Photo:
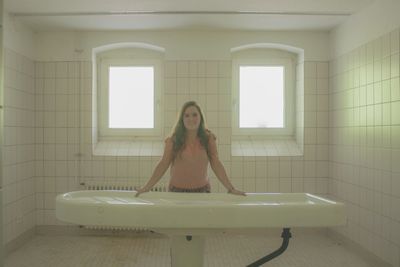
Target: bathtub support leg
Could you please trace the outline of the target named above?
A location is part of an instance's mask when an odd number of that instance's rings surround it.
[[[204,252],[205,240],[204,236],[181,236],[171,236],[171,267],[188,267],[186,266],[195,267],[204,267]]]
[[[281,247],[275,251],[256,261],[246,266],[249,267],[256,267],[260,266],[265,263],[282,254],[287,248],[289,243],[289,239],[292,237],[290,232],[290,228],[283,228],[283,232],[282,232],[281,236],[283,239]]]

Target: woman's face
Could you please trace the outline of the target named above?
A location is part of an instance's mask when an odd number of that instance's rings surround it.
[[[183,121],[184,125],[187,130],[198,130],[201,120],[201,116],[199,112],[195,106],[189,106],[184,112],[183,117]]]

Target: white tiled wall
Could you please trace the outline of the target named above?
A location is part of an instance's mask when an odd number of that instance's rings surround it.
[[[327,194],[328,188],[328,62],[305,62],[305,113],[304,156],[289,157],[245,157],[231,156],[231,61],[169,61],[165,62],[164,99],[164,116],[165,136],[170,133],[181,105],[188,100],[196,100],[204,110],[209,128],[218,136],[219,154],[235,187],[251,192],[306,192]],[[134,157],[122,156],[92,156],[91,107],[91,62],[37,62],[36,67],[36,192],[37,224],[57,224],[54,214],[54,198],[56,194],[79,188],[79,182],[126,184],[142,185],[148,180],[159,158],[147,156]],[[225,191],[210,170],[213,191]],[[167,184],[169,175],[168,171],[160,183]],[[75,154],[82,152],[81,159]]]
[[[400,114],[399,59],[399,28],[365,44],[331,62],[330,74],[331,88],[329,99],[330,103],[330,178],[329,192],[347,203],[348,210],[348,226],[337,230],[395,266],[400,266]]]
[[[36,218],[36,224],[56,224],[54,213],[56,195],[59,193],[78,189],[80,169],[79,154],[81,145],[83,116],[87,115],[87,110],[82,107],[87,101],[87,94],[90,90],[90,83],[86,76],[87,63],[79,62],[35,62],[35,128],[36,204],[37,213]]]
[[[35,97],[34,86],[34,62],[28,58],[16,53],[13,50],[5,48],[5,55],[4,88],[4,136],[3,159],[4,211],[4,230],[5,242],[9,242],[28,230],[32,229],[35,225],[35,195],[34,170],[35,150],[34,113],[35,109],[34,102]]]
[[[89,182],[100,183],[107,181],[118,184],[133,184],[140,185],[146,182],[160,157],[145,156],[134,157],[122,156],[92,156],[91,123],[91,62],[34,62],[7,49],[6,55],[5,130],[4,165],[6,243],[11,241],[25,231],[37,225],[52,225],[60,223],[56,220],[54,212],[56,194],[79,189],[79,182]],[[328,194],[328,112],[327,108],[328,94],[328,62],[305,62],[304,93],[305,104],[304,129],[304,156],[278,157],[253,156],[249,157],[231,156],[231,61],[209,61],[169,61],[165,62],[164,93],[164,116],[165,136],[170,133],[180,107],[186,100],[196,100],[203,107],[209,128],[218,136],[219,154],[231,179],[237,188],[250,192],[306,192]],[[213,191],[226,191],[210,171]],[[169,174],[167,173],[161,183],[167,184]]]

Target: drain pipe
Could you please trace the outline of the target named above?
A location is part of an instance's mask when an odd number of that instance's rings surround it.
[[[287,248],[289,243],[289,239],[292,237],[290,232],[290,228],[284,228],[282,233],[281,236],[283,239],[281,247],[275,251],[256,261],[246,266],[249,267],[258,267],[265,263],[282,254]]]

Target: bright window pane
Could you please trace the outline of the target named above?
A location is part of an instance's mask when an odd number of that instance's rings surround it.
[[[240,85],[239,128],[284,128],[284,66],[240,66]]]
[[[154,67],[109,67],[109,128],[154,128]]]

